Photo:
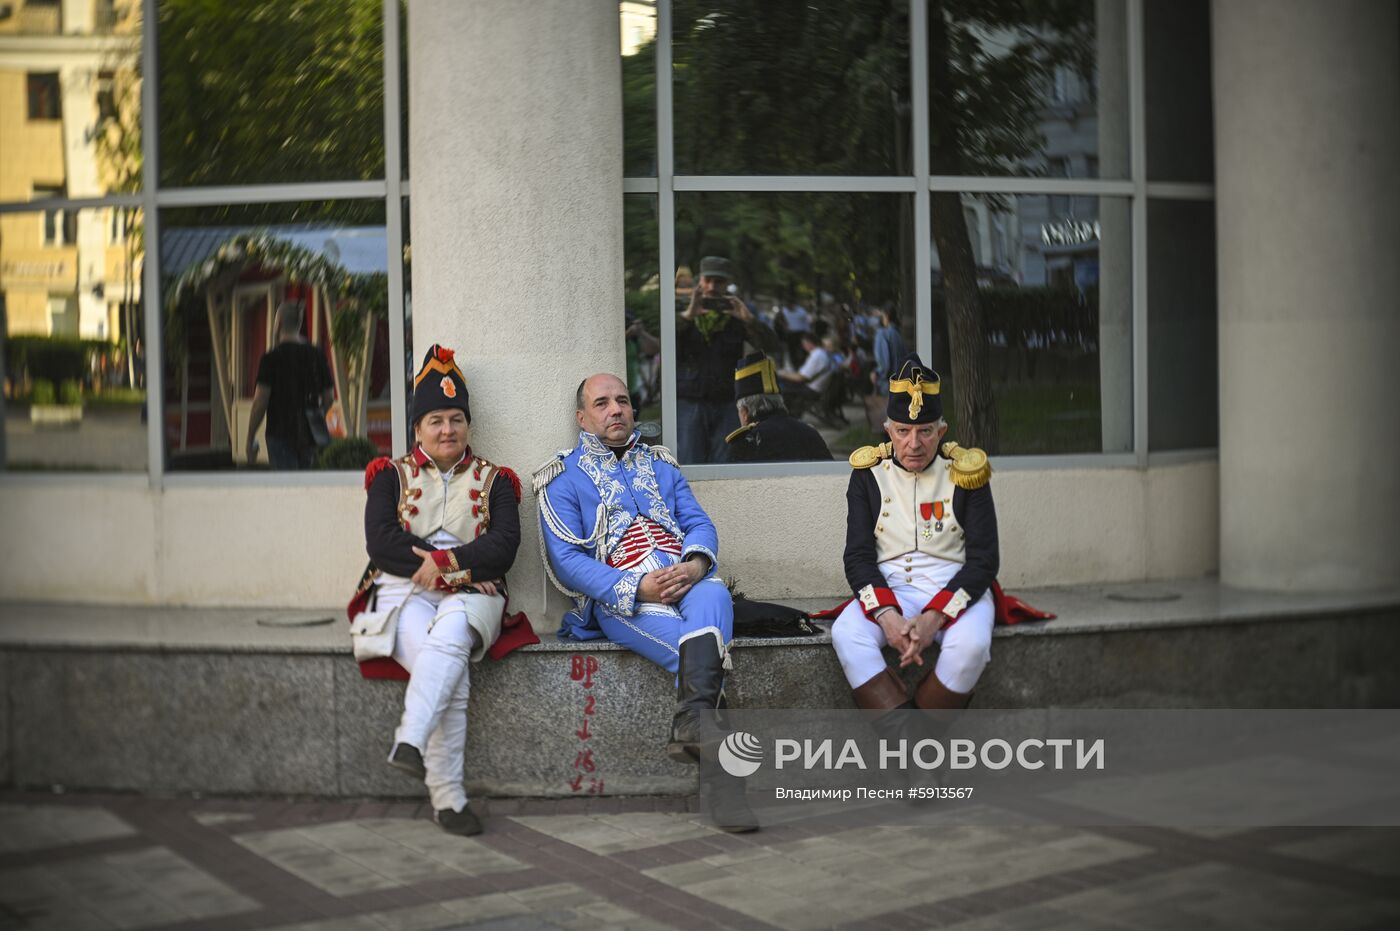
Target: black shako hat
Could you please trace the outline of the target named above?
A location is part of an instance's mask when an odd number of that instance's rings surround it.
[[[887,406],[887,417],[892,422],[910,424],[934,423],[941,419],[943,413],[940,391],[941,383],[939,374],[923,364],[916,354],[910,354],[903,361],[889,382],[889,394]]]
[[[762,394],[779,394],[775,365],[772,359],[762,352],[754,352],[743,357],[736,363],[735,380],[735,400]]]
[[[434,344],[428,351],[421,367],[414,379],[414,386],[410,414],[411,424],[415,426],[426,415],[432,411],[453,408],[461,410],[470,424],[469,395],[465,378],[455,361],[453,350]]]

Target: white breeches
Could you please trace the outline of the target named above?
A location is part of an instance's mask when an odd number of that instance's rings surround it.
[[[995,613],[990,589],[977,601],[967,607],[952,625],[936,633],[933,640],[941,647],[933,670],[941,683],[953,692],[968,693],[973,690],[984,668],[990,661],[990,646]],[[869,620],[857,600],[850,602],[832,626],[833,643],[849,684],[854,688],[867,682],[886,668],[887,663],[881,651],[888,643],[880,625]],[[889,585],[900,603],[902,613],[909,617],[917,615],[939,589],[928,585],[916,586],[902,583]]]
[[[435,810],[461,810],[468,802],[463,783],[470,681],[469,660],[480,659],[489,643],[482,632],[499,632],[505,597],[473,593],[453,594],[431,591],[412,593],[407,581],[394,579],[380,583],[377,606],[380,610],[403,603],[396,630],[393,658],[410,673],[403,714],[394,741],[409,744],[422,751],[427,773],[425,780]]]

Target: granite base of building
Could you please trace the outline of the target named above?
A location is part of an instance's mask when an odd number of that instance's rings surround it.
[[[341,797],[422,795],[422,787],[383,762],[401,707],[403,683],[362,679],[346,648],[281,652],[252,649],[42,647],[10,643],[0,648],[0,670],[6,713],[0,716],[0,776],[6,786],[192,793]],[[1400,608],[1372,606],[1363,610],[1217,623],[1127,624],[1109,630],[1059,623],[999,630],[974,708],[1063,707],[1400,707]],[[581,644],[550,642],[474,668],[467,780],[475,795],[528,796],[679,794],[694,791],[694,770],[670,762],[661,752],[675,699],[670,677],[638,656],[604,643]],[[735,707],[802,708],[851,707],[850,694],[826,636],[801,640],[738,642],[729,692]]]

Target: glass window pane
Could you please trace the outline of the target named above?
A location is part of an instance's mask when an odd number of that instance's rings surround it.
[[[1123,178],[1130,174],[1126,10],[1122,0],[1070,0],[1066,2],[969,4],[943,0],[929,0],[930,165],[934,175],[1023,175],[1080,178]]]
[[[912,174],[910,151],[909,54],[907,4],[876,0],[767,0],[675,0],[673,61],[675,168],[676,175],[805,174],[863,175]]]
[[[139,63],[141,46],[140,4],[131,2],[99,23],[92,18],[91,4],[64,4],[64,15],[88,16],[59,32],[59,6],[39,7],[21,4],[17,16],[0,24],[7,50],[0,52],[0,202],[28,201],[39,196],[82,198],[138,191],[141,183],[140,128],[141,120]],[[4,27],[14,23],[17,33]],[[94,36],[100,25],[105,32]]]
[[[656,177],[656,109],[655,76],[656,10],[654,0],[622,0],[619,4],[622,60],[624,151],[624,177]]]
[[[1208,202],[1152,200],[1148,203],[1148,427],[1150,451],[1218,446],[1217,305],[1214,203]]]
[[[4,307],[5,415],[6,467],[10,469],[146,471],[148,458],[145,398],[144,317],[141,297],[142,213],[134,208],[91,208],[65,213],[57,228],[71,227],[72,237],[54,241],[45,236],[52,219],[41,212],[0,214],[0,306]]]
[[[276,468],[363,468],[372,457],[390,450],[388,367],[387,257],[382,200],[171,209],[162,211],[160,237],[164,334],[164,430],[168,470],[225,469],[248,465],[250,422],[259,385],[270,386],[266,412],[253,431],[257,468],[274,461]],[[334,403],[321,419],[339,439],[318,450],[311,425],[328,396]],[[290,304],[301,312],[278,312]]]
[[[682,462],[699,463],[742,457],[764,461],[822,458],[822,452],[843,458],[878,435],[885,410],[882,399],[866,414],[881,310],[892,316],[905,345],[913,346],[914,320],[905,312],[913,295],[912,196],[892,194],[803,193],[792,194],[688,193],[677,195],[677,271],[675,283],[678,435],[677,448]],[[784,408],[819,433],[821,444],[812,444],[811,430],[783,422],[784,438],[759,451],[741,449],[725,437],[741,425],[735,402],[735,363],[750,349],[762,349],[774,358]],[[753,315],[753,323],[725,319],[731,311],[706,308],[707,298],[717,306],[730,296],[743,302],[737,316]],[[714,265],[705,257],[727,259],[730,278],[703,274]],[[763,420],[768,414],[755,410],[753,419]]]
[[[942,394],[952,440],[1004,455],[1119,452],[1132,450],[1131,296],[1131,208],[1127,198],[1074,197],[1061,214],[1048,196],[934,193],[932,197],[934,367],[948,379]]]
[[[1213,182],[1213,129],[1210,13],[1208,0],[1149,0],[1144,4],[1146,159],[1149,180],[1193,182]]]
[[[160,178],[165,187],[308,181],[364,180],[384,177],[382,3],[377,0],[309,0],[294,4],[266,0],[229,4],[184,0],[160,0],[159,15]]]
[[[660,286],[657,199],[656,195],[626,195],[624,199],[625,344],[628,388],[633,400],[638,425],[646,442],[658,444],[662,441],[660,315],[663,292]]]

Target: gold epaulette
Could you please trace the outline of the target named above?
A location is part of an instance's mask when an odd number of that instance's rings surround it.
[[[756,422],[742,426],[731,432],[724,438],[727,444],[732,442],[739,437],[751,430],[756,426]]]
[[[858,448],[851,453],[848,459],[849,464],[854,468],[861,469],[866,469],[871,467],[883,460],[892,457],[892,444],[887,442],[874,446],[867,446]]]
[[[952,480],[958,487],[968,490],[975,490],[988,484],[992,470],[986,453],[979,448],[964,448],[952,441],[942,444],[941,453],[951,461],[948,466]]]

